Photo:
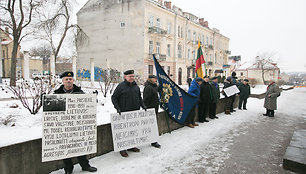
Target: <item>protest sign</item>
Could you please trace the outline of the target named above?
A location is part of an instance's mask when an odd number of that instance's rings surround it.
[[[156,118],[155,109],[148,109],[147,111],[141,110],[134,111],[128,112],[122,112],[120,116],[118,113],[111,114],[111,124],[113,140],[114,150],[115,152],[123,150],[156,142],[159,135],[158,130]]]
[[[97,140],[96,109],[96,95],[92,94],[56,94],[52,95],[45,95],[42,100],[43,104],[43,118],[42,151],[42,162],[44,162],[62,159],[94,153],[97,151],[96,145]]]
[[[234,85],[232,86],[231,86],[227,88],[224,89],[224,91],[228,97],[229,97],[240,92],[240,90],[236,87],[238,86]]]

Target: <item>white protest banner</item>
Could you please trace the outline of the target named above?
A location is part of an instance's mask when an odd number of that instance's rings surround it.
[[[52,95],[45,95],[43,98],[43,118],[42,151],[42,162],[44,162],[62,159],[78,156],[95,153],[97,150],[96,146],[97,142],[96,107],[96,95],[92,94],[56,94]]]
[[[120,116],[118,113],[111,114],[111,124],[113,140],[114,150],[116,152],[123,150],[152,143],[157,141],[159,135],[158,130],[156,118],[155,109],[148,109],[147,111],[141,110],[134,111],[128,112],[122,112]]]
[[[227,88],[224,89],[224,91],[228,97],[229,97],[240,92],[240,90],[236,87],[238,86],[234,85],[232,86],[231,86]]]

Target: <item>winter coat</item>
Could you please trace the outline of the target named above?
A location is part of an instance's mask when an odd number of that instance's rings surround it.
[[[224,85],[223,89],[225,89],[231,86],[233,86],[233,84],[227,80],[224,80]],[[228,97],[224,91],[222,91],[223,94],[227,99]]]
[[[191,84],[188,90],[188,93],[193,96],[198,97],[200,96],[200,86],[195,79],[191,82]]]
[[[73,85],[73,89],[71,93],[74,94],[84,94],[84,93],[81,89],[81,87],[79,87],[74,84]],[[54,94],[65,94],[66,92],[64,90],[64,85],[61,85],[58,89],[54,91]]]
[[[130,83],[125,80],[126,81],[121,82],[116,88],[111,98],[113,104],[116,109],[121,111],[122,112],[138,110],[140,109],[140,105],[142,108],[146,108],[141,97],[141,94],[140,89],[136,83],[137,82]]]
[[[211,91],[210,84],[207,82],[203,81],[200,87],[200,102],[203,103],[209,103],[209,100],[210,102],[212,96],[211,95]]]
[[[265,97],[264,107],[267,109],[272,110],[276,110],[277,108],[277,98],[280,94],[280,90],[277,84],[273,83],[274,84],[270,84],[267,89]]]
[[[145,87],[143,93],[143,100],[146,107],[151,108],[158,108],[159,104],[159,100],[158,95],[157,85],[152,83],[148,81],[146,81],[144,85]]]
[[[218,83],[211,82],[210,84],[211,92],[211,97],[212,95],[210,102],[211,103],[217,103],[219,101],[220,97],[220,91]]]
[[[249,98],[250,92],[250,88],[249,84],[244,85],[243,83],[240,83],[238,87],[239,91],[240,89],[239,97],[241,100],[245,100],[245,99]]]

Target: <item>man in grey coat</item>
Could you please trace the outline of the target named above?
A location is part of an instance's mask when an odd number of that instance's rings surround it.
[[[280,90],[277,84],[275,84],[275,81],[271,80],[270,79],[270,84],[268,85],[265,97],[264,107],[266,108],[266,113],[262,115],[272,117],[274,117],[274,110],[278,109],[277,108],[277,97],[281,96],[280,95]]]

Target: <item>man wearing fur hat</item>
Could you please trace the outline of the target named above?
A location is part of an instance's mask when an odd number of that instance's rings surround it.
[[[128,70],[124,72],[124,81],[120,83],[119,84],[116,88],[111,98],[113,104],[118,113],[121,114],[121,112],[125,112],[139,110],[141,106],[145,111],[147,107],[144,104],[141,95],[140,89],[138,85],[136,84],[135,79],[134,70]],[[124,157],[128,157],[127,150],[124,150],[119,152],[123,158]],[[133,147],[135,148],[127,149],[130,151],[136,152],[140,152],[139,148]]]
[[[242,109],[242,105],[243,105],[243,109],[246,110],[247,110],[246,107],[247,99],[249,98],[250,92],[250,87],[248,83],[249,80],[248,79],[244,79],[242,83],[239,84],[238,89],[240,90],[239,97],[239,104],[238,109],[242,110],[240,109]]]

